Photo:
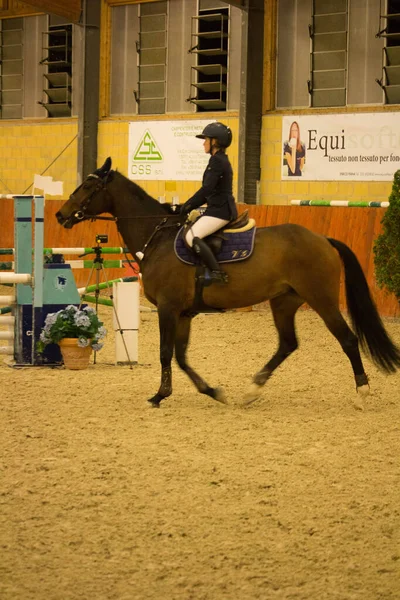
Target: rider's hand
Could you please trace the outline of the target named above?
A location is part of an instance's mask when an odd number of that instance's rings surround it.
[[[185,216],[187,215],[191,212],[192,208],[189,200],[181,206],[180,210],[180,214]]]
[[[196,209],[192,209],[187,218],[187,221],[194,223],[201,215],[200,211]]]

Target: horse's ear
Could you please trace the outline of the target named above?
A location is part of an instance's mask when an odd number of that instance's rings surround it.
[[[112,161],[111,157],[108,157],[105,161],[102,167],[98,168],[95,172],[95,174],[101,177],[104,177],[109,173],[110,169],[111,171]]]

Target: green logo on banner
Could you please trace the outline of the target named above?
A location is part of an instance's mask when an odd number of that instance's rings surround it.
[[[156,143],[151,135],[149,131],[146,131],[136,150],[134,154],[133,161],[162,161],[163,157]]]

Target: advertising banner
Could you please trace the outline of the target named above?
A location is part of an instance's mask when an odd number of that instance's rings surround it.
[[[194,137],[201,133],[210,120],[179,120],[177,121],[150,121],[130,122],[129,130],[128,177],[133,180],[184,180],[201,181],[205,169],[209,159],[209,155],[204,153],[202,140]]]
[[[323,180],[333,181],[350,180],[373,181],[392,181],[394,174],[400,167],[400,113],[367,113],[326,115],[284,116],[282,122],[282,179]]]

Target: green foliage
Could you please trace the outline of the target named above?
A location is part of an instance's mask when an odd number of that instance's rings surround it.
[[[380,287],[394,293],[400,301],[400,169],[395,174],[391,194],[389,198],[390,205],[386,210],[385,214],[382,220],[383,231],[376,240],[373,246],[375,266],[375,273],[377,282]]]
[[[101,340],[105,337],[107,332],[100,322],[96,313],[92,308],[86,307],[80,310],[72,304],[55,313],[51,313],[47,315],[44,326],[40,335],[40,339],[37,345],[39,352],[43,352],[46,346],[52,343],[56,343],[65,338],[78,338],[78,346],[83,347],[91,345],[94,350],[99,351],[103,346]]]

